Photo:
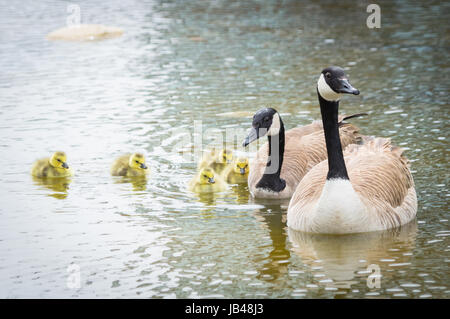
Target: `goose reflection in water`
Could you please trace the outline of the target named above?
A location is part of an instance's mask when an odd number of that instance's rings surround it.
[[[70,177],[50,178],[40,178],[32,176],[33,180],[36,185],[43,186],[43,187],[55,192],[56,193],[49,193],[48,196],[53,197],[59,199],[63,199],[67,197],[68,195],[69,185],[72,181]]]
[[[268,256],[262,256],[261,259],[265,261],[260,269],[258,269],[258,278],[265,281],[272,282],[285,275],[288,271],[289,262],[291,253],[287,248],[286,217],[282,212],[286,210],[288,202],[284,201],[277,201],[278,204],[270,203],[270,200],[259,199],[256,203],[265,203],[263,208],[257,210],[254,214],[256,218],[262,225],[268,229],[271,242],[271,249]]]
[[[361,281],[358,276],[368,276],[372,273],[368,270],[368,265],[376,265],[380,267],[381,281],[386,283],[388,278],[396,273],[388,269],[392,267],[399,269],[404,262],[406,268],[415,246],[417,231],[417,225],[414,221],[399,228],[384,231],[344,235],[334,235],[312,234],[295,231],[288,227],[288,236],[293,246],[291,251],[300,257],[303,263],[315,271],[319,286],[332,287],[340,289],[350,289],[353,284]]]

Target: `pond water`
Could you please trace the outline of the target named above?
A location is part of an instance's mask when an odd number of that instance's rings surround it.
[[[247,1],[243,2],[209,1],[76,1],[81,10],[81,22],[119,26],[125,30],[123,37],[95,42],[49,42],[44,35],[66,24],[68,2],[54,1],[0,1],[0,298],[36,297],[265,298],[449,298],[449,177],[448,173],[449,71],[448,2],[381,1],[381,29],[366,28],[368,1],[321,1]],[[315,236],[294,232],[286,227],[287,202],[253,200],[245,186],[231,186],[224,192],[211,195],[197,195],[186,190],[188,182],[196,172],[197,144],[220,146],[212,137],[226,131],[237,135],[227,136],[226,144],[244,154],[239,142],[251,124],[251,115],[260,108],[270,106],[279,110],[288,129],[320,118],[315,86],[320,70],[329,65],[343,66],[362,95],[344,97],[340,109],[346,113],[368,112],[370,116],[352,121],[364,134],[390,137],[407,151],[415,180],[419,206],[417,219],[402,230],[347,236]],[[31,178],[29,171],[34,160],[63,149],[76,173],[74,178],[51,184]],[[109,176],[109,165],[119,154],[137,150],[145,153],[152,173],[147,180],[131,181]],[[375,269],[379,270],[380,285],[374,288],[367,276]],[[72,278],[80,278],[80,285],[73,285]]]

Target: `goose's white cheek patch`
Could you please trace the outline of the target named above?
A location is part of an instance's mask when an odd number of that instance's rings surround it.
[[[280,123],[280,118],[278,113],[275,113],[272,120],[272,123],[269,130],[267,134],[269,136],[273,136],[279,134],[281,124]]]
[[[331,87],[327,84],[323,74],[321,74],[317,84],[317,86],[319,93],[325,100],[332,101],[336,101],[340,99],[341,95],[340,93],[337,93],[331,89]]]

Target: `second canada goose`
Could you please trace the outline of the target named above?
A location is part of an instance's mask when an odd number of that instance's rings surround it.
[[[316,121],[308,125],[292,129],[285,132],[284,124],[278,112],[272,108],[265,108],[260,110],[254,115],[250,132],[243,143],[244,147],[256,140],[267,135],[268,143],[264,144],[258,151],[255,158],[250,163],[250,171],[248,179],[249,190],[255,198],[290,198],[304,175],[314,166],[325,159],[327,154],[323,134],[322,124]],[[358,128],[350,124],[346,124],[341,121],[339,125],[341,136],[342,144],[346,146],[359,141]],[[347,118],[360,115],[358,114]]]
[[[318,81],[317,89],[325,135],[328,159],[315,166],[307,173],[299,184],[289,204],[287,215],[287,223],[290,228],[304,232],[338,234],[355,233],[383,230],[392,228],[406,224],[415,217],[417,209],[417,200],[413,178],[410,172],[407,159],[402,156],[402,150],[392,145],[389,139],[381,138],[365,139],[364,145],[350,145],[343,154],[338,127],[338,110],[340,98],[344,93],[358,95],[359,91],[351,86],[346,75],[340,67],[330,67],[323,70]]]

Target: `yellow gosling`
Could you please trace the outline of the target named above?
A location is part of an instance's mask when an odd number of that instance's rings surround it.
[[[214,170],[208,167],[205,167],[200,169],[199,173],[193,178],[189,184],[189,190],[196,192],[218,192],[222,191],[226,189],[226,184],[220,176],[220,175],[216,174]]]
[[[247,183],[249,170],[249,163],[248,158],[244,157],[239,157],[229,166],[223,171],[222,176],[225,181],[231,184],[238,184]]]
[[[73,171],[67,163],[66,153],[57,151],[50,158],[46,158],[38,160],[33,164],[31,171],[31,175],[40,178],[49,178],[66,177],[73,176]]]
[[[208,167],[212,168],[215,172],[219,174],[223,172],[225,168],[231,165],[233,160],[233,153],[231,150],[223,149],[219,151],[214,150],[204,156],[204,157],[197,167],[201,168],[204,167]]]
[[[135,153],[131,154],[127,154],[120,157],[116,159],[113,163],[111,167],[111,175],[116,176],[125,176],[129,177],[138,176],[144,176],[149,173],[150,169],[145,165],[146,161],[144,155],[139,153]]]
[[[197,168],[199,169],[204,167],[208,167],[210,163],[211,163],[215,160],[216,154],[218,151],[214,148],[212,148],[204,153],[201,159],[198,163]]]

